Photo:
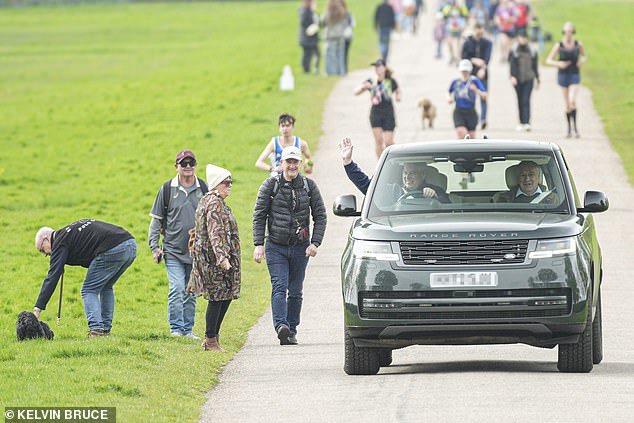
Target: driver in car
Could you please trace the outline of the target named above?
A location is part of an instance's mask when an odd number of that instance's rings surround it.
[[[517,185],[509,191],[496,194],[494,202],[534,203],[557,204],[560,202],[558,195],[552,191],[548,191],[539,183],[542,179],[542,172],[540,167],[533,161],[526,160],[518,163],[517,181]]]
[[[398,200],[412,198],[424,198],[435,199],[442,203],[450,203],[448,195],[441,187],[425,182],[425,171],[426,165],[423,163],[405,163],[402,172],[402,187],[395,186],[394,198]]]

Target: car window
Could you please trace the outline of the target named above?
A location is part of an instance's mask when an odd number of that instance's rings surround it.
[[[562,175],[555,158],[552,154],[538,154],[522,152],[479,152],[466,155],[462,153],[423,155],[389,155],[378,173],[374,189],[368,195],[370,202],[369,216],[379,216],[426,212],[468,212],[493,211],[540,212],[545,211],[568,212],[568,205]]]

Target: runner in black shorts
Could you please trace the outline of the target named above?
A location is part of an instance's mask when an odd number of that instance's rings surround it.
[[[554,45],[546,61],[546,64],[558,67],[558,83],[562,90],[564,96],[566,107],[566,116],[568,127],[566,138],[572,137],[572,127],[574,127],[575,137],[580,137],[577,127],[576,97],[580,81],[580,67],[586,62],[587,58],[582,43],[574,39],[575,29],[571,22],[566,22],[562,28],[563,37],[562,41]],[[553,59],[559,54],[558,60]]]
[[[475,108],[476,95],[482,99],[486,100],[486,89],[480,80],[471,74],[473,67],[471,61],[467,59],[463,59],[459,64],[458,68],[461,73],[461,78],[453,80],[450,86],[448,94],[448,99],[449,105],[455,101],[456,105],[453,113],[454,125],[459,139],[463,139],[468,132],[470,138],[475,138],[475,131],[478,121],[478,117]]]
[[[395,117],[392,97],[396,101],[400,101],[400,90],[396,81],[391,76],[392,72],[386,65],[382,59],[379,59],[370,65],[375,66],[376,78],[364,81],[362,85],[355,90],[355,95],[359,95],[365,91],[370,91],[372,104],[370,115],[370,121],[375,142],[375,150],[378,158],[387,146],[394,144],[393,133],[395,126]]]

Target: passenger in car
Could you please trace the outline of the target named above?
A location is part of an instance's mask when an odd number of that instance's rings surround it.
[[[542,180],[542,171],[535,161],[526,160],[507,168],[505,177],[507,185],[511,190],[504,192],[500,192],[494,195],[493,201],[503,203],[533,203],[556,204],[560,204],[560,197],[552,190],[548,190],[545,186],[540,184]]]

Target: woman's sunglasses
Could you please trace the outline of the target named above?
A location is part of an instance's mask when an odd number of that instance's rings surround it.
[[[231,187],[233,182],[232,181],[231,179],[227,179],[221,182],[221,183],[228,187]]]

